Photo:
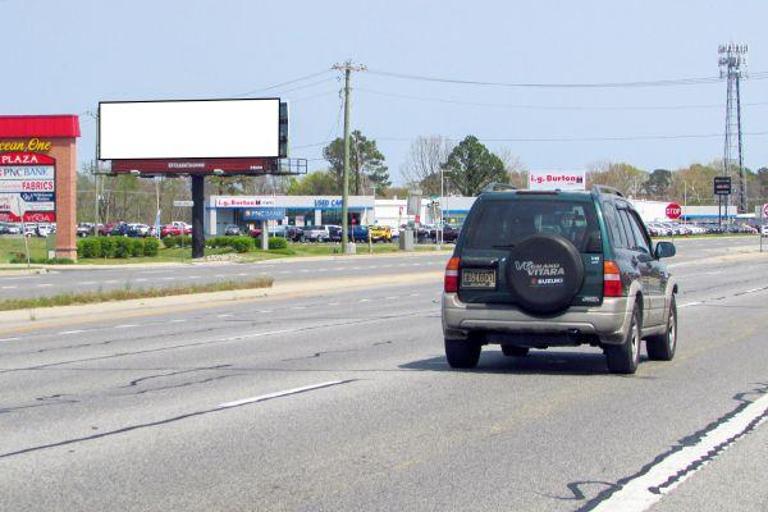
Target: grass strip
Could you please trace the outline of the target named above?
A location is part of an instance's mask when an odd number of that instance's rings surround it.
[[[152,298],[236,290],[264,288],[272,287],[273,281],[272,277],[259,277],[250,279],[234,281],[230,280],[207,283],[157,288],[139,288],[133,289],[129,284],[124,288],[112,290],[77,293],[65,293],[43,297],[8,299],[0,301],[0,311],[43,308],[61,306],[88,304],[146,298]]]

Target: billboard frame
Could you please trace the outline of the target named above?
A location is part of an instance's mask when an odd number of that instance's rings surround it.
[[[219,160],[258,159],[280,159],[281,137],[281,104],[283,103],[279,97],[264,97],[262,98],[214,98],[192,99],[175,99],[165,100],[161,99],[149,100],[106,100],[98,102],[97,115],[98,122],[97,137],[97,153],[99,161],[136,160],[181,161],[215,159]],[[179,156],[169,157],[155,157],[127,159],[119,158],[103,158],[101,153],[102,131],[102,123],[101,106],[104,104],[130,104],[163,103],[184,103],[217,102],[225,102],[228,101],[277,101],[278,105],[278,110],[277,121],[275,128],[277,139],[277,156],[271,156],[252,155],[246,156],[231,156],[221,157],[217,156],[201,157]]]

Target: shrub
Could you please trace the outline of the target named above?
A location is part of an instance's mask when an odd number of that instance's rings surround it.
[[[130,257],[131,253],[131,239],[124,237],[116,238],[114,257],[119,258],[126,258]]]
[[[130,239],[130,255],[133,257],[141,257],[144,252],[144,240],[137,238],[133,239]]]
[[[114,258],[116,249],[116,238],[112,237],[98,237],[100,249],[98,256],[105,258]]]
[[[101,256],[101,247],[100,240],[95,237],[89,237],[78,240],[77,245],[78,258],[95,258]]]
[[[145,238],[143,248],[144,256],[148,256],[152,257],[157,256],[159,252],[160,242],[157,238]]]
[[[182,236],[168,236],[163,239],[163,243],[166,248],[182,247],[182,242],[184,247],[190,247],[192,242],[192,237],[189,235],[184,235]]]
[[[288,243],[286,239],[282,238],[273,237],[268,240],[268,246],[270,250],[287,249],[288,247]]]
[[[244,236],[239,236],[237,237],[231,237],[231,240],[229,242],[229,246],[237,252],[240,253],[244,253],[252,250],[254,246],[253,241],[250,237]]]
[[[219,237],[214,237],[206,240],[206,246],[210,248],[230,247],[231,246],[230,242],[233,237],[227,236],[217,236]]]

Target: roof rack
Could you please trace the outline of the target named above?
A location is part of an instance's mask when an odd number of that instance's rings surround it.
[[[509,184],[497,182],[494,182],[487,185],[483,190],[483,192],[492,192],[510,190],[517,190],[517,187]]]
[[[624,197],[624,195],[616,188],[604,185],[596,185],[591,186],[591,190],[599,194],[611,194],[616,195],[620,197]]]

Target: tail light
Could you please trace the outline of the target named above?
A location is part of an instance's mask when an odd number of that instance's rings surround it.
[[[614,261],[606,260],[604,263],[604,288],[603,293],[604,297],[619,297],[623,296],[623,291],[621,279],[620,270],[618,266]]]
[[[459,257],[453,257],[447,262],[444,279],[444,292],[449,293],[458,293],[458,277],[460,261]]]

